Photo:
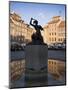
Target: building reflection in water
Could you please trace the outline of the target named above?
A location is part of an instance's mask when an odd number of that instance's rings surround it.
[[[24,74],[25,70],[25,60],[13,60],[15,61],[11,61],[10,64],[10,73],[11,81],[14,80],[16,80],[20,78],[22,73]]]
[[[63,76],[65,72],[65,62],[63,61],[51,59],[49,59],[48,62],[48,72],[54,75],[60,76],[61,74]]]
[[[53,84],[53,85],[58,85],[56,83],[52,82],[52,79],[53,81],[58,81],[58,84],[59,84],[59,82],[60,82],[60,84],[62,84],[65,83],[65,62],[64,61],[60,61],[60,60],[54,60],[54,59],[50,59],[48,60],[48,83],[50,83],[50,84],[47,85],[52,85]],[[15,60],[10,62],[10,70],[11,72],[10,72],[10,77],[11,77],[11,84],[13,80],[15,82],[16,80],[19,81],[20,84],[20,78],[23,77],[24,74],[25,74],[25,60]],[[23,83],[23,80],[22,83]],[[51,83],[53,83],[51,84]],[[60,81],[61,81],[61,82]],[[50,82],[51,82],[51,83]],[[17,84],[17,83],[16,84]]]
[[[65,66],[65,61],[60,60],[56,59],[49,59],[48,62],[48,76],[49,74],[48,79],[48,85],[54,85],[52,86],[57,85],[65,85],[66,83],[66,77],[65,73],[66,75]]]

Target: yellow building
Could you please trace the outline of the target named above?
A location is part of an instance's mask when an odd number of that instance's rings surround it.
[[[54,17],[53,17],[51,21],[47,23],[48,24],[44,26],[44,40],[48,45],[56,43],[63,43],[65,39],[65,20],[64,22],[60,16],[56,16]]]
[[[58,35],[57,38],[59,43],[63,43],[65,39],[65,21],[63,21],[59,24],[58,28],[58,32],[57,30]]]
[[[33,32],[33,30],[29,25],[24,22],[18,14],[14,13],[12,14],[10,14],[10,32],[11,40],[13,41],[22,42],[31,41],[31,36]]]

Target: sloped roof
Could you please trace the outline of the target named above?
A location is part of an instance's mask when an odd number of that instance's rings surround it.
[[[53,20],[47,23],[49,24],[58,23],[59,22],[59,18],[58,20]]]
[[[53,16],[53,18],[59,18],[61,16]]]
[[[65,27],[65,21],[61,21],[58,27]]]

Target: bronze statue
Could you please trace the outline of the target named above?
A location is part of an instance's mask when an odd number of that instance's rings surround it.
[[[32,38],[32,43],[35,44],[42,44],[43,42],[43,38],[40,31],[43,30],[42,26],[40,25],[38,25],[38,21],[32,18],[31,17],[30,24],[30,25],[34,27],[36,31],[36,33],[33,33]]]

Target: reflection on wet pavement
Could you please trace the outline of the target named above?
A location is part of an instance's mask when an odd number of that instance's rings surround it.
[[[51,59],[49,59],[48,62],[48,85],[64,85],[65,83],[65,62],[63,61]]]
[[[48,62],[48,78],[47,83],[43,80],[42,79],[40,83],[38,80],[38,79],[34,82],[30,81],[29,80],[28,85],[27,85],[26,84],[25,81],[25,60],[22,60],[18,61],[20,60],[16,61],[17,60],[10,62],[10,65],[11,69],[10,67],[11,71],[11,86],[14,87],[25,87],[25,84],[26,86],[30,86],[34,85],[32,86],[40,86],[44,85],[42,86],[51,85],[64,85],[65,83],[65,63],[66,62],[57,60],[51,59],[49,59]],[[36,84],[31,84],[34,83]]]

